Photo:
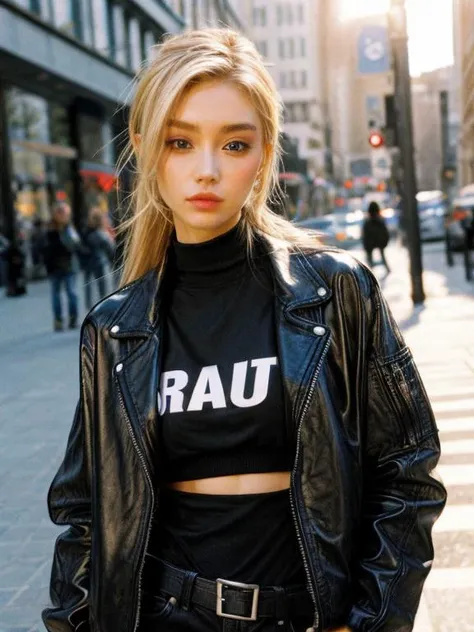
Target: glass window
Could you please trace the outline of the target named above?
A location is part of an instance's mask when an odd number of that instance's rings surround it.
[[[254,26],[258,26],[259,22],[259,9],[254,7],[253,10],[252,14],[253,20],[253,24]]]
[[[85,114],[79,114],[79,134],[80,140],[81,158],[86,161],[101,162],[105,162],[104,158],[103,139],[103,123],[101,119]]]
[[[280,58],[283,59],[285,58],[285,43],[283,39],[279,39],[278,42],[278,53]]]
[[[259,50],[262,56],[266,57],[267,55],[267,42],[265,41],[261,41],[259,44]]]
[[[132,18],[130,21],[129,31],[130,39],[130,52],[131,68],[135,71],[139,70],[141,66],[142,57],[141,52],[141,45],[140,24],[136,18]]]
[[[280,87],[281,89],[285,89],[286,87],[286,73],[284,72],[280,72]]]
[[[17,5],[18,5],[25,9],[29,10],[30,8],[30,0],[15,0]]]
[[[293,38],[289,38],[288,43],[289,57],[292,58],[294,57],[294,42]]]
[[[304,20],[304,8],[303,4],[300,3],[298,6],[298,20],[300,24],[303,24]]]
[[[92,47],[94,44],[94,28],[92,11],[92,7],[90,2],[81,2],[79,7],[81,19],[82,31],[82,41],[86,44]]]
[[[282,25],[283,21],[283,13],[281,4],[278,4],[276,8],[277,21],[277,25]]]
[[[306,55],[306,39],[304,38],[300,38],[300,55],[303,57],[307,56]]]
[[[145,37],[146,33],[145,28],[141,25],[139,25],[140,35],[140,50],[141,62],[143,62],[147,61],[147,49]]]
[[[156,43],[156,39],[154,34],[150,31],[145,32],[145,38],[146,60],[150,62],[153,58],[154,51],[154,47]]]
[[[290,26],[293,22],[293,12],[291,3],[288,3],[287,6],[287,22]]]
[[[42,0],[40,1],[41,9],[41,16],[47,21],[52,21],[52,5],[50,1],[51,0]]]
[[[132,19],[130,15],[126,10],[123,14],[124,36],[125,64],[128,68],[132,68],[132,54],[131,35],[131,31]]]
[[[291,88],[295,88],[296,87],[295,78],[295,71],[293,70],[291,70],[289,74],[289,85]]]
[[[261,10],[261,26],[266,26],[267,20],[267,16],[266,7],[262,7]]]
[[[49,112],[50,136],[52,144],[58,144],[64,146],[71,146],[72,143],[70,131],[70,123],[67,108],[57,103],[50,103]]]
[[[124,66],[127,65],[127,42],[123,8],[119,5],[114,5],[112,9],[113,19],[113,26],[115,46],[115,53],[114,60],[119,64]]]
[[[108,9],[106,0],[91,0],[92,13],[94,30],[94,47],[99,53],[108,56],[110,53],[109,30]]]
[[[37,96],[13,88],[8,92],[7,103],[7,113],[9,124],[9,129],[12,141],[16,140],[33,141],[45,143],[50,142],[50,138],[48,118],[48,105],[47,101]]]
[[[41,5],[40,0],[30,0],[30,8],[29,6],[30,11],[34,13],[39,16],[41,13]]]
[[[301,86],[302,88],[306,88],[307,86],[307,73],[304,69],[301,73],[300,78],[301,76]]]
[[[57,28],[65,32],[69,35],[82,39],[82,24],[80,12],[80,3],[75,0],[52,0],[54,15],[54,22]]]

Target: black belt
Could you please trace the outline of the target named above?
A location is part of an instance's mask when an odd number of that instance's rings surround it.
[[[187,610],[190,603],[215,611],[217,615],[222,617],[248,621],[254,621],[262,617],[268,617],[282,619],[288,616],[311,616],[314,612],[314,607],[309,594],[303,586],[287,587],[265,587],[261,588],[257,585],[234,582],[223,579],[212,581],[199,577],[196,573],[178,568],[161,560],[154,558],[153,565],[157,572],[154,578],[158,589],[178,599]]]

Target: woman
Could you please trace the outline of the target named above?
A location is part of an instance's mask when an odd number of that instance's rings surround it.
[[[107,283],[106,279],[107,265],[113,262],[115,249],[114,244],[111,238],[104,228],[104,215],[100,208],[94,207],[90,210],[88,218],[87,228],[83,236],[84,253],[82,258],[84,273],[85,305],[89,311],[92,307],[92,284],[95,279],[98,296],[98,299],[104,297],[107,292]]]
[[[364,221],[363,228],[363,245],[366,252],[367,259],[369,266],[373,267],[373,250],[378,249],[380,253],[381,261],[385,267],[387,276],[391,271],[386,260],[385,253],[385,249],[389,242],[389,233],[384,220],[381,215],[380,208],[377,202],[373,201],[369,204],[368,211],[368,218]]]
[[[81,347],[81,394],[65,457],[48,495],[52,521],[70,527],[57,541],[51,584],[52,607],[42,613],[48,630],[108,632],[162,631],[411,630],[421,591],[432,560],[431,527],[445,503],[445,488],[430,474],[439,457],[439,444],[431,409],[411,357],[370,272],[345,253],[316,246],[316,240],[269,211],[266,202],[276,182],[279,153],[280,107],[275,86],[251,42],[227,29],[184,33],[167,39],[140,78],[128,127],[137,170],[122,289],[95,307],[83,325]]]

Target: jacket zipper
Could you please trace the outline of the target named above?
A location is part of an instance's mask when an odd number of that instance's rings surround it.
[[[142,465],[148,482],[150,487],[151,495],[151,510],[148,521],[145,543],[143,551],[146,552],[152,527],[152,518],[154,510],[155,500],[155,496],[151,478],[142,452],[138,444],[126,409],[123,397],[119,378],[116,377],[119,387],[119,394],[120,404],[125,416],[127,427],[133,443]],[[138,594],[137,599],[135,623],[133,628],[133,632],[137,631],[139,623],[139,618],[141,606],[142,577],[145,559],[145,554],[142,554],[142,558],[140,563],[138,579]]]
[[[297,537],[301,552],[304,566],[308,581],[310,592],[315,608],[315,628],[318,632],[320,628],[320,608],[319,599],[315,589],[315,583],[312,576],[306,553],[304,538],[302,534],[303,530],[301,527],[301,517],[298,510],[297,503],[294,497],[294,490],[296,486],[295,478],[299,460],[301,441],[301,431],[302,423],[309,408],[309,404],[311,400],[326,352],[330,342],[328,338],[312,379],[304,407],[298,423],[297,434],[297,441],[295,463],[292,473],[292,485],[290,488],[290,496],[291,506]]]

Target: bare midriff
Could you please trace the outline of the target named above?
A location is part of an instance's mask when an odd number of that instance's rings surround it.
[[[232,495],[255,494],[267,493],[285,490],[290,487],[291,472],[273,472],[266,473],[235,475],[170,483],[165,486],[168,488],[184,492],[201,494]]]

